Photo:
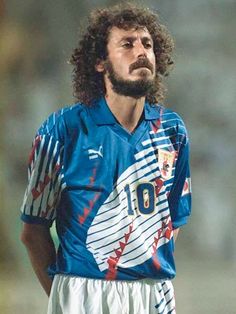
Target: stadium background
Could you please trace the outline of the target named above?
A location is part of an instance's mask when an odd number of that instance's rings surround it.
[[[236,43],[235,39],[236,19],[236,2],[232,0],[157,0],[155,1],[142,1],[143,5],[159,10],[162,22],[168,26],[176,41],[176,67],[167,81],[169,92],[165,105],[177,111],[185,120],[191,139],[191,158],[194,196],[192,218],[180,233],[176,248],[177,277],[174,281],[177,299],[178,314],[216,314],[220,313],[231,314],[236,313],[235,295],[236,287],[236,223],[235,206],[236,202],[235,163],[236,148],[235,139],[236,130],[235,87],[236,72],[235,67]],[[51,0],[32,1],[0,0],[0,121],[1,125],[0,140],[0,195],[1,199],[0,222],[0,314],[41,314],[46,312],[47,298],[35,278],[26,255],[26,251],[19,240],[21,225],[19,218],[19,210],[26,184],[26,165],[31,142],[37,128],[51,112],[74,101],[72,96],[71,69],[67,62],[73,49],[76,45],[79,32],[86,21],[85,17],[92,8],[109,5],[119,1]]]

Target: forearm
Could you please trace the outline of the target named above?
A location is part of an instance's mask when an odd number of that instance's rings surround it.
[[[54,245],[53,247],[51,243],[45,243],[44,247],[41,242],[37,247],[29,245],[25,247],[27,247],[28,254],[30,258],[32,266],[41,284],[48,296],[49,296],[51,288],[52,283],[52,279],[48,276],[47,270],[49,266],[55,262],[55,250]]]
[[[27,249],[28,254],[30,258],[32,266],[41,284],[48,296],[49,296],[51,288],[52,282],[51,278],[48,275],[47,270],[50,265],[54,263],[56,258],[56,254],[54,244],[50,234],[49,230],[41,226],[37,226],[33,225],[31,226],[27,225],[24,229],[22,236],[22,241],[25,245]],[[34,228],[33,232],[28,230]]]
[[[176,240],[179,232],[179,228],[175,229],[173,229],[173,231],[174,243]]]

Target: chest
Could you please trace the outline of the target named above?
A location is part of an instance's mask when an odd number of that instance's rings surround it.
[[[176,156],[173,144],[173,137],[169,136],[163,132],[155,133],[149,125],[144,125],[135,135],[128,134],[125,130],[107,126],[91,129],[86,133],[76,134],[68,139],[65,146],[63,171],[65,180],[67,187],[85,187],[97,189],[104,189],[111,191],[117,183],[122,177],[130,175],[137,177],[137,180],[144,180],[148,179],[150,172],[156,177],[162,176],[165,180],[169,178],[173,175],[174,167]]]

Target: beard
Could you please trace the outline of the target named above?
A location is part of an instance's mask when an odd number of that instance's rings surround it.
[[[137,99],[148,95],[148,93],[154,89],[155,85],[155,79],[153,78],[151,79],[147,78],[147,74],[146,70],[141,71],[140,73],[141,77],[140,79],[134,81],[130,80],[126,80],[120,77],[114,69],[114,68],[110,60],[105,61],[105,70],[112,85],[112,87],[113,91],[120,95],[131,97]],[[141,66],[137,65],[138,66],[131,66],[131,70],[133,70]],[[150,65],[150,67],[153,72],[153,67],[152,69]]]

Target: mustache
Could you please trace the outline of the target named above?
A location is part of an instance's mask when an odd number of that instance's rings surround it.
[[[133,70],[143,67],[145,67],[148,68],[153,74],[154,69],[153,65],[151,63],[148,59],[138,59],[137,61],[130,65],[129,70],[130,74]]]

